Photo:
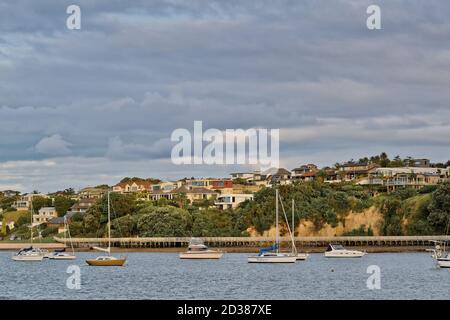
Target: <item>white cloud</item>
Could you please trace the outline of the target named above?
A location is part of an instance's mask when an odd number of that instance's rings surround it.
[[[47,137],[42,138],[35,146],[36,151],[42,154],[53,156],[62,155],[66,155],[72,153],[69,147],[71,144],[66,141],[58,134],[54,134],[54,135]]]

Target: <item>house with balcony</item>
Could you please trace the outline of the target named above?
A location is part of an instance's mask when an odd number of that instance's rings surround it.
[[[44,198],[49,198],[49,196],[45,194],[35,193],[29,193],[21,196],[18,200],[13,203],[12,207],[16,209],[18,211],[26,211],[30,210],[32,202],[33,199],[37,197]]]
[[[223,195],[218,195],[215,202],[215,206],[219,209],[224,210],[237,208],[239,205],[245,201],[254,199],[254,195],[252,194],[221,194]]]
[[[161,199],[164,198],[168,200],[172,200],[174,198],[174,194],[172,192],[176,189],[180,187],[184,184],[184,181],[162,181],[159,183],[155,184],[151,186],[150,191],[148,196],[148,200],[151,200],[156,201]]]
[[[370,172],[379,167],[379,165],[371,163],[362,163],[348,162],[339,166],[338,173],[338,174],[343,181],[351,181],[360,178],[366,178]]]
[[[265,185],[266,183],[266,175],[262,174],[261,171],[257,170],[256,171],[250,172],[241,172],[231,173],[230,175],[233,180],[236,179],[241,179],[245,181],[245,183],[255,185]]]
[[[46,223],[53,218],[57,217],[58,216],[55,208],[53,207],[44,207],[40,209],[39,210],[37,214],[33,214],[32,221],[32,225],[33,227],[41,224]]]
[[[369,174],[369,179],[377,179],[378,181],[382,181],[382,185],[386,186],[388,192],[394,191],[400,188],[412,188],[417,190],[429,185],[436,185],[443,182],[448,181],[450,176],[449,169],[425,167],[397,167],[395,168],[377,168]]]
[[[194,201],[208,200],[216,198],[219,194],[218,192],[202,187],[195,187],[193,188],[186,185],[183,185],[179,187],[170,192],[172,196],[172,198],[175,198],[180,195],[184,195],[189,201],[191,203],[196,202]]]
[[[82,198],[69,209],[69,212],[78,213],[84,213],[92,206],[98,202],[98,199],[92,198]]]
[[[316,174],[317,170],[318,172],[318,168],[316,165],[312,164],[306,164],[308,165],[303,165],[297,168],[294,168],[291,172],[291,174],[292,180],[303,181],[311,181],[315,180]]]
[[[427,168],[431,167],[431,163],[429,159],[406,159],[404,162],[405,167],[414,167]]]
[[[272,174],[268,174],[266,178],[270,185],[282,185],[291,184],[292,182],[292,175],[290,171],[284,168],[279,168]]]
[[[325,169],[325,177],[324,182],[327,183],[333,184],[342,182],[341,176],[338,174],[338,170],[332,169]]]
[[[185,183],[188,188],[204,188],[212,190],[218,190],[222,192],[230,192],[233,188],[233,181],[230,179],[216,179],[210,178],[208,179],[190,179],[186,180],[186,183]]]

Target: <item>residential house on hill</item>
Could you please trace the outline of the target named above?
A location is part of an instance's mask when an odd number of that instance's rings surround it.
[[[43,208],[39,209],[38,214],[33,214],[32,221],[32,226],[36,226],[41,224],[46,223],[51,219],[57,217],[57,213],[55,208],[53,207],[41,207]]]
[[[316,174],[317,170],[318,172],[318,168],[316,165],[312,164],[306,164],[308,165],[303,165],[299,167],[292,170],[292,178],[293,180],[306,181],[311,181],[315,180]]]
[[[233,181],[230,179],[189,179],[185,181],[188,188],[205,188],[211,190],[225,190],[227,189],[231,191],[233,187]]]
[[[241,203],[247,200],[253,200],[254,196],[253,194],[221,194],[223,195],[218,195],[215,204],[216,207],[222,210],[230,209],[234,209],[238,207]]]
[[[32,200],[37,197],[44,198],[49,198],[49,196],[45,194],[36,193],[29,193],[21,196],[19,200],[18,200],[13,203],[13,207],[18,211],[26,211],[30,210],[31,206]]]
[[[279,168],[275,173],[267,176],[267,180],[269,181],[271,185],[276,184],[284,185],[285,184],[290,184],[291,182],[291,172],[286,169],[282,168]]]
[[[164,198],[170,200],[172,200],[174,195],[172,191],[182,186],[183,182],[182,181],[178,181],[174,182],[169,181],[163,182],[164,181],[160,182],[160,183],[152,185],[148,198],[150,200],[158,200]]]
[[[255,185],[266,184],[265,177],[266,179],[266,175],[262,174],[261,171],[257,170],[256,171],[250,172],[241,172],[231,173],[230,175],[232,179],[241,179],[246,181],[246,183]]]
[[[325,169],[325,177],[324,182],[333,184],[334,183],[338,183],[342,182],[341,178],[338,174],[338,170],[332,169]]]
[[[77,213],[85,213],[90,207],[96,203],[100,199],[90,198],[82,198],[69,209],[70,212]]]
[[[109,188],[105,187],[87,187],[82,189],[78,192],[78,194],[80,199],[92,198],[93,199],[99,199],[106,195],[109,190]]]
[[[19,191],[7,190],[3,190],[5,191],[1,191],[0,194],[3,194],[3,196],[8,198],[13,197],[20,195],[20,192]]]
[[[379,165],[371,163],[361,163],[347,162],[340,166],[339,169],[338,173],[344,181],[350,181],[355,179],[359,177],[367,177],[370,171],[371,171],[379,167]]]
[[[370,173],[368,179],[373,184],[383,185],[387,187],[388,192],[393,191],[399,188],[403,188],[407,187],[415,189],[420,189],[428,185],[435,185],[450,180],[450,168],[445,169],[428,167],[396,167],[394,168],[377,168]]]
[[[424,168],[431,167],[431,164],[429,159],[407,159],[403,162],[405,163],[405,167],[420,167]]]
[[[73,212],[69,211],[67,214],[62,217],[55,217],[47,221],[47,226],[50,227],[54,227],[58,228],[58,233],[66,232],[67,230],[67,225],[70,224],[73,217],[77,212]]]
[[[138,192],[145,191],[150,191],[153,184],[149,181],[144,180],[140,181],[131,181],[121,182],[115,185],[112,190],[113,192],[122,193]]]
[[[15,225],[15,222],[13,221],[6,221],[4,222],[6,226],[9,230],[10,230],[14,229]],[[3,221],[0,220],[0,230],[2,230],[3,226]]]
[[[214,198],[218,196],[218,193],[212,190],[202,187],[193,188],[189,188],[185,185],[184,185],[172,191],[171,190],[172,197],[174,197],[183,193],[186,197],[191,203],[195,201],[202,200],[207,200]]]

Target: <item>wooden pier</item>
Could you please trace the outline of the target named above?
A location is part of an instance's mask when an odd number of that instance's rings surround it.
[[[343,236],[339,237],[295,237],[295,243],[297,247],[325,247],[331,242],[340,244],[351,247],[405,247],[412,246],[419,247],[432,246],[434,240],[445,241],[450,241],[450,236]],[[178,248],[187,247],[191,238],[189,237],[157,237],[151,238],[137,237],[131,238],[111,238],[111,247],[128,249],[151,248]],[[201,237],[205,244],[211,247],[224,248],[241,247],[248,248],[269,246],[276,241],[274,237]],[[73,245],[77,248],[89,248],[95,246],[107,246],[108,238],[72,238]],[[289,237],[280,237],[281,245],[288,246],[291,241]],[[70,240],[61,238],[55,237],[56,241],[62,243]]]

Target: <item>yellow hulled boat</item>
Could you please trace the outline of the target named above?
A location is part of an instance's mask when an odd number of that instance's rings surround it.
[[[111,217],[110,206],[110,192],[108,192],[108,248],[104,249],[105,248],[94,247],[94,249],[108,253],[108,255],[99,256],[94,259],[86,259],[86,263],[91,266],[123,266],[126,261],[126,257],[121,257],[119,258],[111,256],[111,220],[110,215]]]

